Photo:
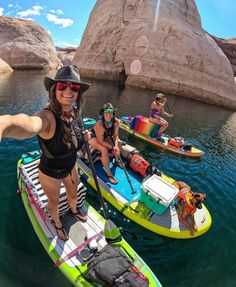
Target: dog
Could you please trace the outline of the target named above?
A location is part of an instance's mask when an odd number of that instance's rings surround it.
[[[190,232],[190,235],[193,236],[195,231],[196,233],[198,230],[194,217],[194,213],[195,213],[197,209],[201,209],[202,207],[202,203],[206,198],[206,194],[204,194],[196,192],[191,191],[191,188],[184,182],[179,181],[175,181],[173,184],[175,187],[179,189],[178,197],[178,201],[177,205],[178,213],[179,220],[183,223]]]

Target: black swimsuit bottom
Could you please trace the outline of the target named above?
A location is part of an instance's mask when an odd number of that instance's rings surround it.
[[[64,158],[49,159],[43,156],[41,157],[39,165],[39,170],[44,174],[53,178],[58,179],[62,179],[68,176],[72,171],[75,165],[77,156],[75,155],[77,154],[73,154],[69,156]],[[61,161],[63,161],[63,165],[67,167],[65,168],[57,168],[53,167],[55,166],[59,167]]]

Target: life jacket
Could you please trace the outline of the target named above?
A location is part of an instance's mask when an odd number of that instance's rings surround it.
[[[139,155],[138,154],[134,154],[131,159],[130,162],[130,168],[134,170],[134,171],[140,173],[144,177],[147,172],[147,170],[150,165],[150,163],[149,163]]]
[[[183,188],[179,190],[178,195],[178,200],[180,201],[182,199],[184,203],[185,207],[191,214],[195,213],[196,209],[196,207],[195,207],[190,204],[190,200],[189,199],[191,195],[191,193],[187,188],[183,187]]]

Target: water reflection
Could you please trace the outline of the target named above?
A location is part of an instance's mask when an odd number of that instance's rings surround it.
[[[43,79],[46,72],[34,71],[15,71],[8,76],[0,76],[0,85],[1,89],[0,94],[0,114],[7,113],[13,114],[23,112],[31,114],[42,107],[47,101],[46,92],[43,86]]]
[[[111,101],[114,106],[118,108],[117,116],[128,115],[133,116],[139,114],[148,116],[150,105],[156,95],[156,91],[141,88],[132,86],[127,86],[120,94],[117,90],[116,82],[106,81],[97,81],[93,79],[83,79],[92,84],[91,88],[84,95],[84,115],[89,116],[96,117],[101,106],[106,102]],[[42,107],[47,102],[48,98],[43,83],[45,72],[35,71],[14,71],[13,73],[0,75],[0,113],[10,112],[12,113],[21,112],[29,112],[34,111]],[[181,134],[194,136],[199,134],[199,129],[202,132],[209,132],[218,130],[226,125],[226,131],[235,128],[236,122],[236,118],[235,113],[212,105],[173,95],[169,95],[168,100],[169,106],[174,114],[174,118]],[[175,128],[171,119],[168,119],[170,125],[169,132],[174,132]],[[55,72],[50,72],[52,77],[55,75]]]

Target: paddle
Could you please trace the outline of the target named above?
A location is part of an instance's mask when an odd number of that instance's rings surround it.
[[[88,142],[85,136],[84,135],[86,151],[87,153],[90,166],[93,176],[96,188],[97,191],[99,196],[103,211],[104,215],[104,217],[106,220],[104,228],[104,234],[106,239],[110,241],[120,241],[122,237],[121,236],[119,229],[116,226],[109,218],[106,206],[105,205],[103,198],[98,181],[96,174],[95,168],[93,163],[91,153],[90,151]],[[84,124],[82,116],[81,117],[79,121],[83,132],[85,135],[85,131]]]
[[[178,128],[175,121],[174,116],[171,117],[175,127],[177,131],[179,137],[181,137],[180,133],[179,132]],[[166,103],[167,108],[169,112],[169,113],[173,115],[173,114],[167,102]]]
[[[117,154],[119,161],[121,164],[126,176],[128,182],[131,188],[131,194],[135,194],[136,192],[133,188],[132,184],[127,171],[123,162],[120,155],[118,154]],[[112,143],[114,149],[115,144],[114,141],[115,140],[111,137],[113,136],[110,136]]]

